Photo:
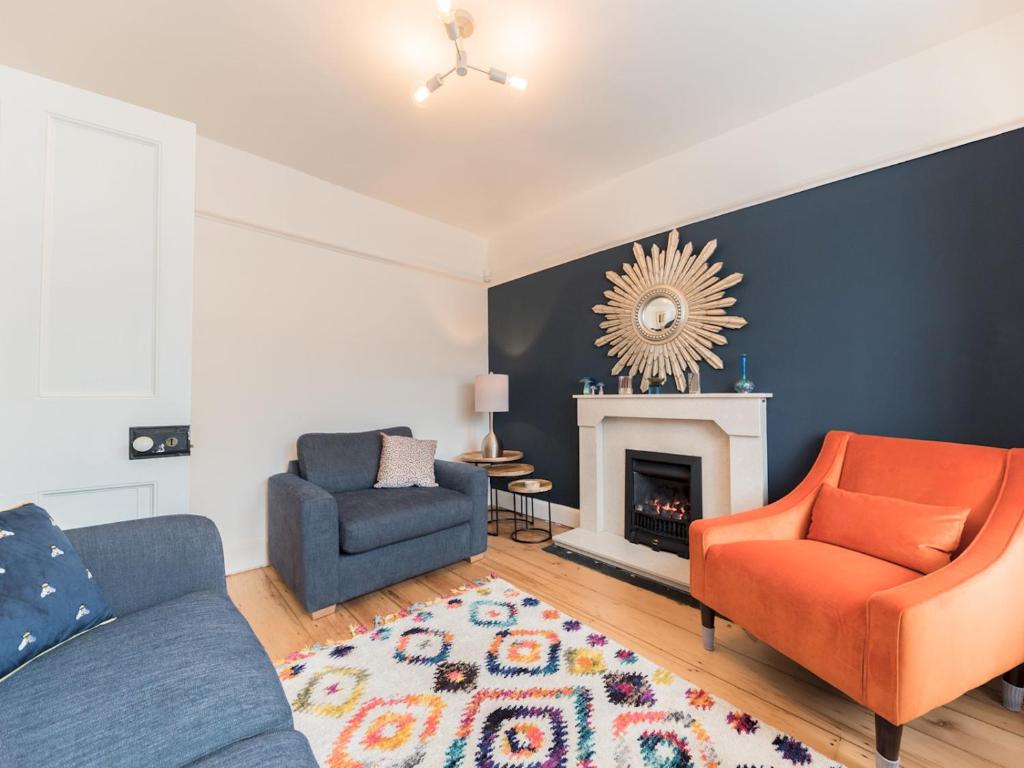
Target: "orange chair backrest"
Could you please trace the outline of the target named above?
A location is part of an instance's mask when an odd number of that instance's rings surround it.
[[[846,490],[902,499],[927,504],[965,506],[971,509],[957,554],[967,547],[984,524],[999,493],[1005,471],[1008,452],[1003,449],[981,446],[853,434],[848,441],[838,486]]]

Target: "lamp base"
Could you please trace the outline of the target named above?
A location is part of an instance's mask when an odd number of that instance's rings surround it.
[[[488,459],[500,458],[503,454],[503,445],[501,440],[494,431],[490,431],[483,439],[481,446],[481,457]]]

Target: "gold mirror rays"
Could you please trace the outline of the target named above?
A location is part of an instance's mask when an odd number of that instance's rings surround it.
[[[686,390],[685,370],[697,371],[701,359],[717,369],[724,367],[722,361],[713,351],[713,346],[728,343],[720,330],[741,328],[748,322],[742,317],[726,315],[726,309],[734,305],[737,299],[725,295],[725,291],[743,281],[741,272],[718,278],[724,263],[708,263],[717,246],[717,240],[710,241],[696,255],[691,242],[679,249],[679,232],[673,229],[664,252],[653,244],[649,256],[637,242],[633,247],[635,264],[624,263],[622,275],[609,270],[605,275],[614,287],[603,292],[608,303],[593,306],[593,312],[606,317],[599,325],[605,333],[594,342],[597,347],[609,346],[608,357],[619,357],[612,369],[613,376],[628,368],[629,375],[641,374],[641,391],[646,391],[652,376],[672,376],[680,393]]]

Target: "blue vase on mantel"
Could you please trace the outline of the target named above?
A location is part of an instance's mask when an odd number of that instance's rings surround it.
[[[741,377],[734,385],[734,390],[738,393],[747,394],[752,393],[755,389],[755,383],[748,378],[747,354],[741,354],[740,362],[741,364]]]

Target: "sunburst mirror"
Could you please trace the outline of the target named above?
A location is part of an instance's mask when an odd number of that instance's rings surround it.
[[[717,240],[710,241],[696,254],[690,242],[679,250],[679,232],[673,229],[664,252],[653,244],[649,256],[637,242],[633,247],[635,264],[624,263],[622,275],[609,270],[605,275],[614,287],[603,292],[609,303],[594,306],[593,311],[605,318],[599,325],[605,333],[594,342],[597,347],[609,346],[608,357],[618,357],[611,374],[617,375],[627,368],[630,376],[641,374],[641,391],[646,391],[652,380],[673,378],[680,393],[686,390],[685,370],[696,372],[701,360],[719,370],[724,363],[713,351],[713,346],[728,343],[720,330],[741,328],[748,322],[742,317],[726,315],[726,309],[734,305],[737,299],[725,295],[725,291],[743,281],[741,272],[718,278],[724,263],[708,263],[717,246]]]

